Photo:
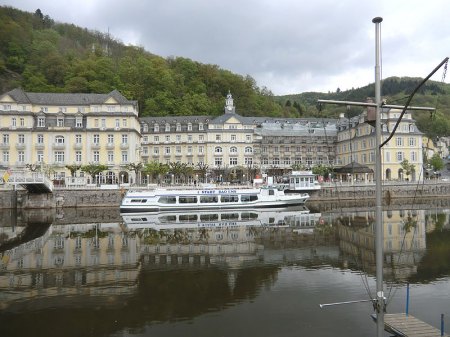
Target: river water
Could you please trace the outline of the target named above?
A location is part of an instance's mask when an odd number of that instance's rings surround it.
[[[362,206],[332,209],[318,205],[309,209],[299,208],[278,212],[228,211],[223,213],[153,214],[121,217],[117,209],[80,209],[36,210],[17,212],[7,210],[0,213],[0,337],[26,336],[240,336],[277,337],[300,336],[376,336],[376,326],[370,317],[373,312],[371,303],[365,302],[319,308],[319,304],[370,299],[375,294],[374,208]],[[409,313],[439,328],[441,314],[445,315],[450,331],[450,236],[449,209],[431,204],[412,206],[390,206],[383,211],[385,257],[384,274],[389,313],[405,311],[406,283],[410,284],[410,298]]]

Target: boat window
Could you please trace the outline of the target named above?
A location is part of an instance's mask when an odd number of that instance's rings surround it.
[[[269,190],[269,195],[274,195],[274,190],[272,189]]]
[[[180,204],[185,203],[197,203],[197,197],[195,196],[180,196],[179,198],[179,202]]]
[[[146,199],[131,199],[131,201],[129,202],[134,203],[144,203],[148,200]]]
[[[159,203],[168,204],[175,204],[176,202],[176,197],[174,196],[161,196],[159,199]]]
[[[218,201],[218,197],[216,196],[210,196],[206,195],[208,196],[200,196],[200,203],[217,203]]]
[[[241,202],[247,202],[254,201],[258,200],[258,196],[256,195],[241,195]],[[269,192],[271,191],[273,192],[271,189]]]
[[[238,202],[238,195],[222,195],[221,198],[221,202]]]
[[[184,214],[179,216],[179,221],[196,221],[198,217],[197,214]]]
[[[222,214],[221,217],[222,220],[235,220],[239,219],[239,213],[224,213],[226,214]]]
[[[219,219],[218,214],[201,214],[200,216],[200,220],[203,221],[214,221]]]
[[[258,214],[249,212],[245,212],[241,213],[241,219],[243,220],[256,219],[258,218]]]
[[[176,222],[176,215],[165,215],[167,216],[163,216],[159,218],[159,221],[162,223],[172,223]]]

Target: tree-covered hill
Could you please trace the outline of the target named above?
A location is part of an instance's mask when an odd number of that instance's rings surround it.
[[[259,88],[254,79],[249,76],[242,76],[220,68],[216,65],[204,64],[180,57],[163,58],[135,46],[127,46],[106,34],[81,28],[70,24],[56,22],[38,10],[34,13],[28,13],[9,7],[0,7],[0,88],[2,93],[19,86],[29,92],[67,92],[104,93],[117,89],[129,99],[139,100],[141,116],[160,115],[216,115],[222,113],[226,94],[231,90],[236,102],[238,114],[250,116],[278,116],[283,114],[283,108],[274,101],[272,93],[266,88]]]
[[[320,99],[363,101],[368,97],[374,97],[374,84],[355,89],[330,93],[307,92],[289,96],[274,96],[268,88],[259,88],[251,75],[243,76],[210,64],[204,64],[182,57],[163,58],[137,46],[127,46],[105,33],[89,30],[70,24],[56,22],[38,9],[33,14],[9,7],[0,7],[0,92],[3,93],[17,87],[33,92],[108,93],[116,88],[128,98],[139,101],[140,116],[189,115],[217,115],[222,113],[226,94],[230,90],[234,97],[238,113],[244,116],[293,117],[337,117],[342,111],[350,116],[360,113],[362,109],[353,107],[347,111],[345,107],[325,105],[319,110],[316,101]],[[437,111],[431,118],[428,112],[414,113],[420,130],[433,137],[450,135],[450,85],[438,82],[428,81],[415,96],[412,105],[437,107]],[[402,104],[421,79],[392,77],[384,80],[382,84],[383,97],[391,104]]]

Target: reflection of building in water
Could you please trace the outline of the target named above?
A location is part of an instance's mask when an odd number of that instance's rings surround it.
[[[395,279],[404,279],[417,272],[417,266],[424,253],[426,246],[425,218],[423,210],[389,210],[383,212],[384,248],[384,274],[391,273]],[[342,215],[338,220],[340,247],[343,252],[354,257],[359,265],[362,264],[365,269],[371,271],[375,271],[375,239],[374,235],[375,227],[375,211],[359,211],[347,216]]]
[[[26,299],[43,296],[68,295],[72,294],[107,295],[114,295],[132,292],[139,272],[138,265],[138,238],[132,233],[123,233],[117,223],[109,225],[89,224],[75,224],[60,226],[51,225],[44,235],[31,241],[22,244],[2,254],[0,265],[0,290],[13,289],[23,292],[9,295]],[[7,293],[3,294],[4,303],[14,298],[5,298]],[[122,285],[119,287],[105,287],[118,284]]]

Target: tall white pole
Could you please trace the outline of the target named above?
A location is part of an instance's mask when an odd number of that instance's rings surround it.
[[[376,112],[375,129],[376,127],[375,156],[376,161],[375,168],[376,190],[376,220],[375,237],[376,259],[376,288],[377,294],[376,298],[377,324],[377,337],[383,337],[384,331],[384,318],[385,302],[383,288],[383,234],[382,211],[382,186],[381,182],[382,178],[381,151],[381,74],[380,64],[381,46],[380,26],[383,19],[381,17],[377,17],[372,20],[375,25],[376,34],[375,77],[375,94]]]

